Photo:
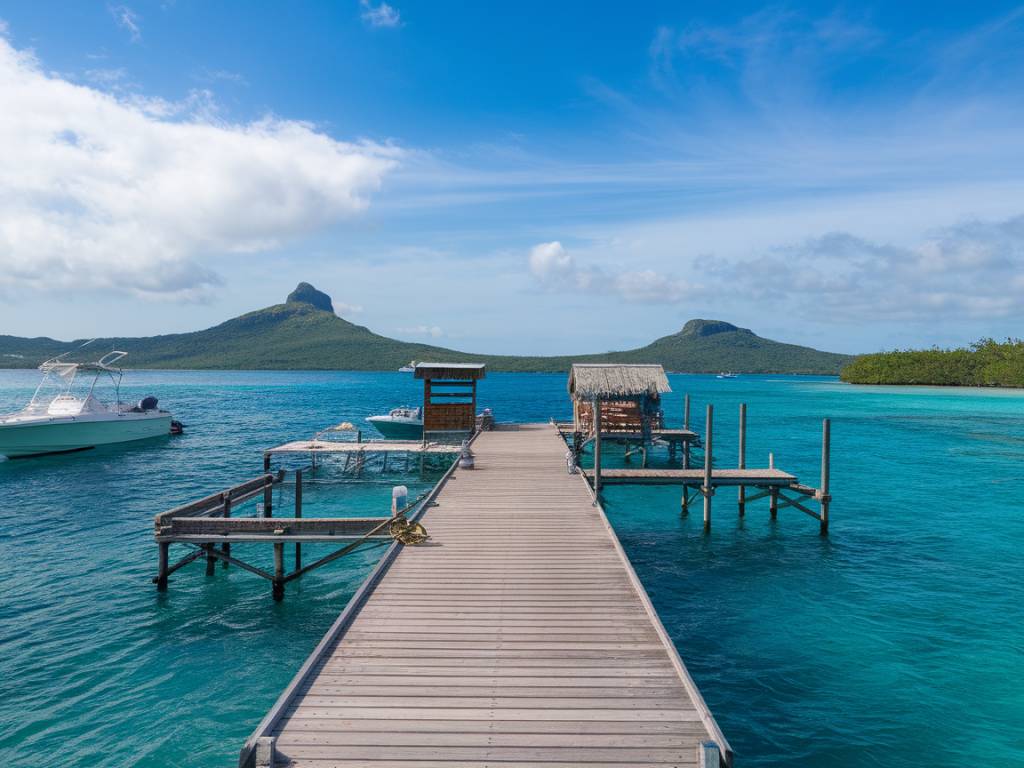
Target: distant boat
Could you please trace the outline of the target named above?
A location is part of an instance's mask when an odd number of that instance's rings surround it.
[[[721,379],[733,379],[738,378],[738,374],[730,372],[720,372],[716,378]]]
[[[62,361],[60,355],[38,366],[44,376],[28,405],[18,412],[0,416],[0,456],[11,458],[75,451],[102,445],[126,442],[171,434],[174,423],[170,412],[158,409],[156,397],[147,397],[134,406],[119,402],[119,389],[123,371],[113,365],[126,356],[126,352],[114,351],[91,363],[74,363]],[[97,383],[109,377],[114,389],[114,399],[109,403],[102,402],[96,395]],[[81,386],[82,394],[75,394],[74,390],[77,379],[85,379],[89,384]]]
[[[416,361],[412,361],[406,365],[399,368],[397,372],[406,373],[414,372],[416,365]]]
[[[388,415],[379,415],[366,418],[385,438],[405,440],[420,440],[423,435],[423,420],[421,408],[402,407],[391,410]]]

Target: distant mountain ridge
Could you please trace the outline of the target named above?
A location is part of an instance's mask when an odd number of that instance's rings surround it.
[[[202,331],[146,337],[97,339],[90,347],[103,352],[115,348],[128,352],[131,368],[189,369],[394,370],[412,360],[481,361],[496,371],[564,372],[572,362],[650,362],[662,364],[668,371],[834,374],[853,357],[761,338],[751,331],[723,321],[698,319],[688,321],[679,332],[658,339],[644,347],[627,351],[567,356],[501,356],[471,353],[387,338],[335,315],[331,298],[308,283],[300,283],[284,303],[251,312]],[[0,336],[0,367],[20,368],[35,367],[45,359],[76,349],[84,340],[65,342],[43,337],[31,338]]]

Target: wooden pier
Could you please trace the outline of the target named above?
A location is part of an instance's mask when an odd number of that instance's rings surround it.
[[[682,662],[584,477],[567,473],[563,459],[567,447],[552,425],[532,425],[480,434],[474,444],[475,470],[452,469],[439,483],[422,518],[431,540],[419,546],[392,545],[242,749],[241,768],[372,766],[376,768],[501,766],[507,768],[690,766],[709,768],[731,764],[731,750]]]

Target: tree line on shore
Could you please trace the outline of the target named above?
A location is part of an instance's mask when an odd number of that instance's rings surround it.
[[[915,384],[965,386],[1024,387],[1024,340],[1010,338],[1002,343],[986,337],[966,347],[951,349],[897,350],[860,356],[843,368],[840,375],[843,381],[858,384]]]

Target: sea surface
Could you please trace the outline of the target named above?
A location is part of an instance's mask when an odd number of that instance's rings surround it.
[[[746,519],[737,518],[733,489],[717,492],[712,534],[703,535],[699,508],[681,519],[678,489],[614,486],[605,491],[607,512],[677,647],[736,753],[736,766],[1005,766],[1024,765],[1024,394],[1016,391],[853,387],[829,378],[673,375],[665,406],[671,424],[681,422],[683,393],[691,393],[697,426],[709,401],[715,405],[715,457],[721,467],[735,462],[738,404],[748,403],[748,466],[766,465],[771,450],[778,466],[817,484],[822,416],[832,418],[832,535],[820,538],[816,521],[791,508],[770,523],[765,500],[749,505]],[[207,577],[198,561],[173,575],[168,593],[158,594],[152,584],[157,554],[152,533],[153,514],[261,473],[262,449],[344,420],[353,421],[420,399],[420,389],[409,375],[331,372],[135,372],[126,377],[124,400],[154,394],[187,425],[184,436],[63,456],[0,462],[0,763],[6,767],[234,766],[240,746],[332,622],[380,554],[378,549],[335,562],[288,585],[283,603],[273,603],[268,582],[234,567]],[[563,375],[491,374],[481,383],[479,400],[502,420],[545,421],[570,415]],[[354,484],[310,483],[304,491],[307,514],[387,514],[392,485],[404,481],[414,495],[429,486],[438,473],[394,466],[388,476]],[[21,407],[37,382],[34,372],[0,371],[0,413]],[[287,508],[290,488],[283,487],[274,503]]]

